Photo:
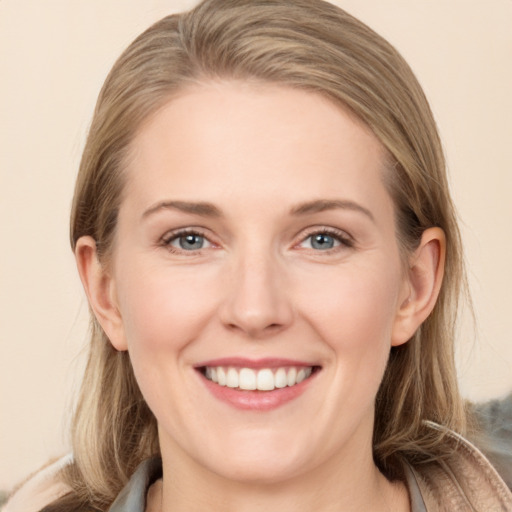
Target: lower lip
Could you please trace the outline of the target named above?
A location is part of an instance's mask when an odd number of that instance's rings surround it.
[[[277,388],[271,391],[247,390],[242,390],[225,386],[221,386],[209,380],[200,373],[200,376],[206,387],[216,398],[226,403],[239,409],[258,411],[266,411],[275,409],[288,403],[299,397],[307,388],[318,372],[314,372],[311,376],[304,380],[300,383],[293,386],[282,388]]]

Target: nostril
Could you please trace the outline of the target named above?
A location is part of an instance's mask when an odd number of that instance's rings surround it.
[[[261,325],[252,324],[252,325],[248,323],[244,325],[240,325],[236,323],[227,323],[226,326],[229,330],[236,331],[241,331],[246,333],[252,337],[258,337],[264,334],[272,333],[281,330],[283,327],[283,325],[279,323],[272,323],[268,325]]]

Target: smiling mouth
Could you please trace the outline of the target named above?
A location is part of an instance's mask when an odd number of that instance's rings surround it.
[[[242,367],[208,366],[198,368],[206,379],[219,385],[230,388],[247,391],[271,391],[295,386],[307,379],[314,373],[321,368],[317,366],[291,366],[275,368],[265,368],[257,369]]]

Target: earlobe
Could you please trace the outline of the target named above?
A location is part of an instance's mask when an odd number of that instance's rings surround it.
[[[402,295],[395,320],[392,337],[392,346],[398,346],[408,341],[433,310],[440,291],[444,273],[446,242],[444,233],[441,228],[433,227],[424,231],[419,245],[410,258],[408,272],[404,284]]]
[[[95,240],[89,236],[83,236],[77,241],[75,249],[75,257],[80,277],[91,308],[94,314],[113,346],[120,351],[128,350],[124,334],[122,319],[117,303],[115,289],[115,283],[112,277],[101,264],[98,258]]]

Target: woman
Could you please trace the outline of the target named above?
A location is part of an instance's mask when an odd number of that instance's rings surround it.
[[[33,510],[258,510],[264,509],[317,510],[511,510],[512,498],[503,481],[481,454],[461,437],[467,432],[468,419],[458,392],[453,359],[453,327],[460,290],[464,282],[460,238],[447,185],[442,150],[429,106],[411,70],[394,49],[366,26],[334,6],[317,0],[208,0],[188,13],[163,19],[136,39],[115,64],[100,94],[78,176],[71,223],[71,241],[92,314],[90,355],[73,427],[73,457],[46,471],[25,495],[40,501]]]

